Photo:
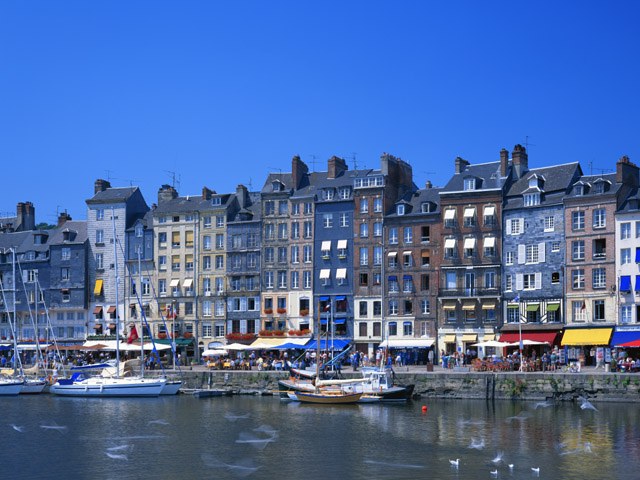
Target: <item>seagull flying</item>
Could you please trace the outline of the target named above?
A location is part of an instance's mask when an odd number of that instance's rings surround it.
[[[14,424],[11,424],[11,427],[18,432],[22,433],[24,432],[24,428],[23,426],[19,426]]]
[[[504,454],[503,452],[498,452],[495,458],[491,460],[493,462],[491,463],[497,464],[501,462]]]

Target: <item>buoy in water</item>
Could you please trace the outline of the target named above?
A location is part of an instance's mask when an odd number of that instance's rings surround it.
[[[422,408],[422,412],[425,413],[427,412],[428,408],[426,405],[423,405]]]

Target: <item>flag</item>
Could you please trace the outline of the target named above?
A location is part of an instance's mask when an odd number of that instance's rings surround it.
[[[329,312],[331,309],[331,305],[332,304],[328,303],[327,304],[324,308],[324,310],[325,312]]]
[[[586,308],[586,304],[584,300],[583,301],[581,307],[581,311],[584,311]]]
[[[139,338],[137,332],[135,325],[133,326],[132,327],[130,333],[127,339],[127,343],[131,344],[133,342]]]
[[[520,299],[519,292],[513,300],[514,302],[519,303],[520,301]]]

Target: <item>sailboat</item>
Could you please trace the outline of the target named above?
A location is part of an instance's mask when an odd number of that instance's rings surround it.
[[[314,389],[313,391],[306,391],[300,390],[295,393],[297,400],[304,403],[323,404],[350,404],[357,403],[363,395],[363,392],[348,391],[341,388],[336,388],[332,386],[326,385],[322,387],[320,377],[320,361],[321,357],[320,352],[320,305],[318,301],[316,330],[318,337],[316,352],[316,375],[312,382]]]
[[[160,396],[167,380],[163,378],[145,378],[141,376],[123,376],[126,372],[120,367],[120,338],[116,342],[116,358],[115,375],[106,377],[104,370],[102,375],[85,378],[82,372],[75,372],[70,379],[61,379],[50,387],[50,392],[58,395],[69,396],[112,397],[129,397]],[[116,294],[115,298],[116,306],[118,305],[118,286],[119,282],[117,256],[117,239],[115,225],[115,212],[112,207],[112,214],[114,246]],[[116,332],[120,332],[120,320],[118,308],[116,307]]]

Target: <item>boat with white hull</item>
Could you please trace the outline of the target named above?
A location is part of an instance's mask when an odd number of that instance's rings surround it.
[[[24,380],[20,379],[0,379],[0,396],[16,395],[20,394],[24,384]]]
[[[85,378],[81,375],[74,374],[71,379],[61,379],[50,387],[50,392],[57,395],[68,396],[101,397],[150,397],[159,396],[166,383],[166,379],[154,378],[155,379],[147,378],[131,377],[117,378],[93,377]]]

